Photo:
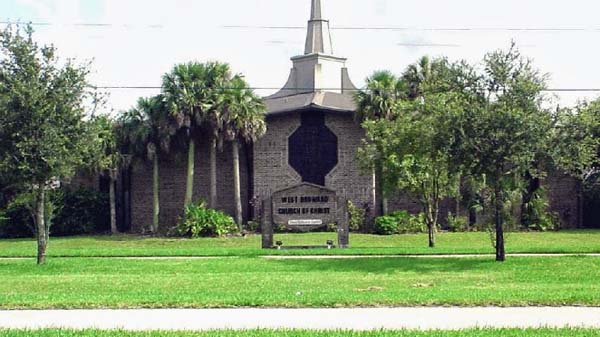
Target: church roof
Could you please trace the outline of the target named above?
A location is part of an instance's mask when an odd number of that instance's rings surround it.
[[[350,79],[345,63],[347,59],[334,56],[329,25],[329,21],[324,18],[321,4],[321,0],[311,0],[311,16],[308,22],[306,42],[304,55],[297,56],[292,58],[293,65],[287,83],[279,92],[265,98],[268,110],[267,114],[275,114],[296,111],[312,107],[336,111],[352,111],[356,109],[353,98],[356,88]]]
[[[271,115],[297,111],[309,108],[313,108],[344,112],[350,112],[355,111],[356,107],[352,95],[348,94],[341,94],[323,91],[315,91],[317,92],[312,92],[297,94],[266,100],[267,110],[267,114]]]

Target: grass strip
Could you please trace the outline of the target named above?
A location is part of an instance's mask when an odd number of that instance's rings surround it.
[[[303,260],[274,260],[258,258],[227,258],[192,260],[140,260],[89,258],[50,259],[46,266],[36,266],[34,260],[0,260],[0,308],[7,309],[174,308],[283,307],[291,308],[308,307],[449,306],[562,306],[569,305],[600,306],[600,257],[519,257],[509,259],[504,263],[497,263],[489,258],[403,258]]]
[[[489,254],[494,253],[488,233],[439,233],[437,240],[437,247],[433,249],[427,248],[427,234],[414,234],[386,236],[351,234],[351,248],[344,250],[311,249],[307,250],[260,250],[260,236],[255,235],[244,238],[207,238],[197,239],[151,238],[132,235],[59,238],[51,238],[48,254],[55,257],[109,257],[142,256],[254,256],[275,254],[288,255],[386,255],[409,254]],[[600,230],[578,230],[576,231],[513,233],[507,234],[507,252],[512,253],[600,253]],[[30,238],[18,240],[0,240],[0,257],[34,257],[36,253],[36,242]],[[277,234],[274,238],[289,246],[306,245],[324,245],[327,240],[337,240],[335,233],[306,233],[304,234]]]
[[[66,330],[42,330],[36,331],[28,330],[0,330],[0,337],[108,337],[235,337],[337,337],[341,336],[352,337],[567,337],[593,337],[600,336],[600,330],[580,329],[529,329],[525,330],[513,329],[503,329],[499,330],[489,329],[478,329],[474,330],[452,331],[431,331],[427,332],[415,331],[382,331],[364,332],[342,331],[322,331],[282,330],[278,331],[264,330],[240,331],[217,331],[195,332],[138,332],[86,330],[82,331]]]

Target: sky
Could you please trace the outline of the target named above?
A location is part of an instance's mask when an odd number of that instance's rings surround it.
[[[159,86],[162,75],[179,62],[216,60],[229,63],[235,73],[242,73],[253,87],[278,88],[285,84],[291,65],[290,57],[304,53],[305,28],[267,29],[255,27],[305,27],[310,14],[310,0],[0,0],[0,21],[51,23],[36,26],[35,38],[42,43],[52,43],[58,48],[60,57],[92,62],[91,83],[98,86]],[[330,20],[334,52],[337,56],[346,57],[350,75],[356,85],[362,86],[366,77],[376,70],[387,69],[399,74],[410,64],[422,56],[446,56],[453,61],[463,59],[478,65],[487,51],[509,48],[511,40],[515,41],[524,55],[532,58],[537,68],[550,75],[550,88],[600,88],[600,1],[596,0],[417,0],[322,0],[325,17]],[[110,89],[107,109],[116,112],[125,110],[134,105],[138,97],[154,95],[159,90],[127,89]],[[597,98],[600,92],[557,93],[556,104],[573,105],[579,100]],[[402,29],[390,30],[350,30],[338,27],[393,27]],[[276,89],[257,90],[260,95],[268,95]]]

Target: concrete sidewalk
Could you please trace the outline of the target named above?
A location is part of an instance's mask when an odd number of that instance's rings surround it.
[[[499,308],[495,307],[467,308],[419,307],[415,308],[371,308],[337,309],[207,309],[198,310],[176,309],[142,310],[61,310],[39,311],[0,311],[0,328],[30,329],[57,328],[84,329],[88,328],[138,330],[178,330],[253,329],[257,328],[270,329],[342,329],[346,330],[411,329],[429,330],[436,329],[445,329],[450,330],[480,327],[503,328],[530,328],[547,327],[551,328],[574,327],[600,328],[600,308],[572,307],[545,307]]]

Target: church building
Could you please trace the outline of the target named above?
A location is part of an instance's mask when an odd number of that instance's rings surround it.
[[[357,89],[351,80],[345,58],[335,55],[328,20],[323,16],[321,0],[312,0],[304,53],[291,58],[292,66],[287,82],[279,92],[265,98],[267,133],[253,144],[242,146],[240,150],[241,184],[244,221],[260,218],[263,223],[298,226],[302,228],[317,227],[343,218],[346,200],[367,209],[372,217],[381,214],[382,202],[377,194],[373,174],[362,169],[356,155],[364,135],[362,128],[354,119],[355,105],[353,97]],[[143,232],[152,221],[152,166],[146,163],[136,163],[121,181],[123,218],[132,232]],[[174,225],[182,212],[186,177],[185,158],[174,158],[160,162],[161,231]],[[571,227],[576,227],[580,222],[580,200],[576,197],[578,186],[571,179],[560,176],[548,187],[553,209],[562,213]],[[223,151],[218,153],[218,208],[233,215],[235,211],[231,144],[225,144]],[[209,143],[205,140],[197,144],[194,196],[195,200],[209,200]],[[414,212],[419,212],[419,206],[406,196],[390,196],[389,210],[405,209]],[[445,215],[457,203],[447,202],[440,214]]]

